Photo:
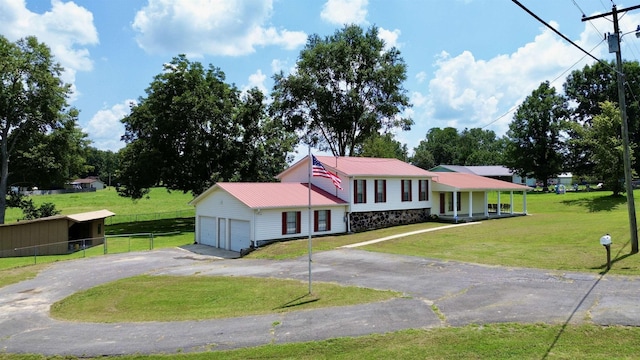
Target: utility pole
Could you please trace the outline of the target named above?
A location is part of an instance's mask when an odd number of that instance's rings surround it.
[[[618,21],[618,12],[624,12],[640,8],[640,5],[630,7],[618,10],[614,4],[611,12],[603,14],[587,17],[583,17],[581,21],[586,21],[610,15],[613,15],[614,33],[609,35],[610,40],[614,40],[613,47],[610,41],[610,52],[612,52],[612,47],[616,53],[616,57],[617,67],[616,66],[619,104],[621,115],[621,128],[623,144],[623,153],[626,191],[629,221],[630,225],[631,253],[633,254],[638,253],[638,238],[635,205],[632,182],[632,173],[630,157],[626,104],[624,90],[624,75],[622,69],[622,61],[620,43],[621,36]],[[615,36],[615,39],[611,38]]]

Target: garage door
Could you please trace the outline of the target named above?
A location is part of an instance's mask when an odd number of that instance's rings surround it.
[[[198,242],[205,245],[216,246],[216,219],[213,217],[200,216],[200,237]]]
[[[249,248],[251,244],[250,237],[250,221],[234,220],[230,220],[230,230],[231,246],[231,250],[234,251],[240,252],[241,249],[245,248]]]

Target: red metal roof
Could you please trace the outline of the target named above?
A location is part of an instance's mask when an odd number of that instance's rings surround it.
[[[380,158],[358,157],[344,157],[322,156],[315,156],[328,170],[345,174],[347,176],[380,176],[389,177],[412,176],[419,176],[428,177],[435,176],[436,174],[420,168],[395,158]]]
[[[309,196],[309,192],[308,185],[303,183],[230,183],[220,182],[215,185],[224,190],[237,199],[246,205],[251,208],[297,207],[304,206],[308,206]],[[312,185],[311,192],[311,200],[312,206],[340,205],[348,203],[343,200],[317,187]]]
[[[435,184],[439,184],[460,190],[509,190],[524,191],[531,190],[530,187],[518,184],[508,182],[467,173],[439,172],[434,174],[433,181]]]

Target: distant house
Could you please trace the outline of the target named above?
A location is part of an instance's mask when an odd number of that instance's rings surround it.
[[[105,188],[105,185],[102,181],[95,177],[87,177],[89,178],[79,179],[73,180],[70,184],[73,188],[82,189],[89,189],[93,188],[97,190],[101,190]]]
[[[0,225],[0,257],[30,256],[37,255],[48,255],[65,254],[81,248],[98,245],[104,243],[104,226],[105,218],[116,215],[108,210],[100,210],[98,211],[88,212],[70,215],[58,215],[32,220],[27,220]]]
[[[326,170],[336,175],[341,181],[341,189],[335,186],[331,178],[310,175],[310,158],[305,157],[278,175],[279,183],[218,183],[205,191],[190,203],[196,207],[196,225],[195,242],[235,251],[258,247],[273,241],[313,236],[362,231],[397,225],[428,221],[436,208],[435,214],[453,219],[474,219],[480,214],[487,218],[497,215],[490,212],[486,193],[493,191],[518,191],[526,195],[528,187],[472,174],[452,174],[453,176],[427,171],[397,159],[353,157],[316,156],[318,160]],[[515,214],[512,205],[509,211],[502,214]],[[526,202],[521,214],[526,214]]]

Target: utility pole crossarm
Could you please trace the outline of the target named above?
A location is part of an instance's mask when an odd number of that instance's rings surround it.
[[[587,17],[583,16],[581,20],[582,22],[606,16],[613,15],[614,11],[606,13],[597,15],[595,15]],[[635,5],[637,6],[632,6],[630,7],[617,10],[618,14],[620,12],[624,12],[632,10],[639,9],[640,5]],[[613,7],[614,7],[615,10],[615,4]]]

